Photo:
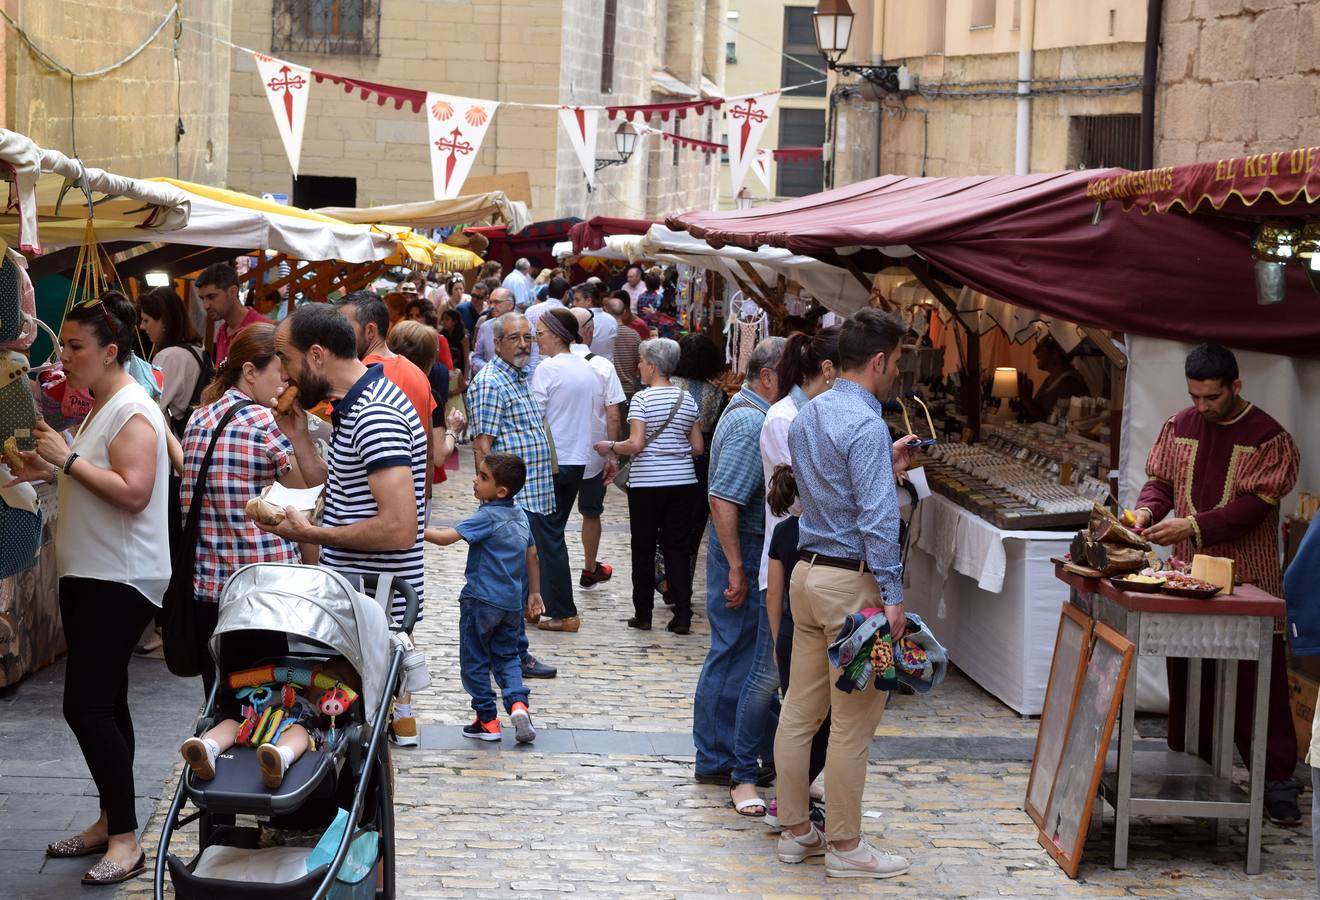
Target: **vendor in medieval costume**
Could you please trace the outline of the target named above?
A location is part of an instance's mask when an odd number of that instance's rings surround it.
[[[1209,344],[1196,347],[1186,358],[1185,375],[1193,405],[1167,420],[1148,457],[1148,480],[1138,499],[1137,524],[1152,543],[1173,548],[1175,557],[1189,561],[1195,553],[1233,559],[1235,580],[1253,584],[1270,594],[1282,598],[1282,577],[1279,546],[1279,503],[1295,485],[1300,457],[1292,437],[1272,417],[1242,398],[1237,361],[1229,349]],[[1267,816],[1278,825],[1300,823],[1297,797],[1300,785],[1291,778],[1297,761],[1297,746],[1288,698],[1283,637],[1276,623],[1270,676],[1264,797]],[[1183,750],[1188,660],[1168,659],[1169,694],[1168,743],[1173,750]],[[1234,741],[1244,760],[1249,760],[1256,664],[1242,661],[1239,666]],[[1213,728],[1214,674],[1203,670],[1198,755],[1209,761]]]

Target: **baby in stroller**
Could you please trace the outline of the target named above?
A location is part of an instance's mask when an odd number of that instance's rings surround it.
[[[356,672],[339,656],[316,669],[303,669],[287,666],[262,666],[233,673],[226,679],[240,706],[243,719],[226,718],[199,737],[188,738],[179,751],[198,779],[214,780],[216,758],[235,745],[257,746],[257,757],[264,785],[271,790],[280,787],[286,771],[310,748],[334,745],[336,718],[345,714],[356,700],[360,686]]]

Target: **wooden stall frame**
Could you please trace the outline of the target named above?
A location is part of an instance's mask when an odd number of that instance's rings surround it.
[[[1104,642],[1122,655],[1117,683],[1104,718],[1104,724],[1081,815],[1078,821],[1076,840],[1071,848],[1059,847],[1050,837],[1044,828],[1039,828],[1038,841],[1070,879],[1075,879],[1080,866],[1081,857],[1091,820],[1106,759],[1135,651],[1135,645],[1116,630],[1097,621],[1093,629],[1093,638],[1084,671],[1089,670],[1096,643]],[[1070,710],[1064,746],[1061,750],[1060,763],[1067,757],[1068,742],[1081,693],[1079,689]],[[1053,804],[1058,785],[1057,779],[1046,805],[1047,816]]]
[[[1066,689],[1055,677],[1061,674],[1059,651],[1065,628],[1070,621],[1082,630],[1081,652],[1077,661],[1072,685],[1066,687],[1069,692],[1062,724],[1062,737],[1059,744],[1059,759],[1054,761],[1054,779],[1057,777],[1073,709],[1081,689],[1092,639],[1092,622],[1086,614],[1070,604],[1063,604],[1061,613],[1036,742],[1024,802],[1024,809],[1037,827],[1043,829],[1045,808],[1036,809],[1031,801],[1034,786],[1038,773],[1042,739],[1047,729],[1052,725],[1051,708],[1051,698],[1055,691]],[[1053,779],[1045,793],[1046,807],[1053,788]]]

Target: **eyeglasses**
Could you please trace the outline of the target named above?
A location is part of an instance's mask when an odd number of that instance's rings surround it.
[[[520,334],[516,335],[505,335],[500,338],[501,341],[520,343],[527,343],[529,344],[533,342],[533,336],[529,334]]]

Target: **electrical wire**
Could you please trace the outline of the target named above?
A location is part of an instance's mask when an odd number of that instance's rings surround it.
[[[37,59],[50,70],[65,73],[72,79],[91,79],[110,73],[126,65],[144,52],[162,32],[171,19],[179,14],[179,5],[175,2],[159,23],[142,43],[129,54],[116,62],[100,68],[83,72],[76,71],[61,63],[35,43],[27,31],[1,7],[0,16],[23,42]]]
[[[723,26],[739,37],[776,52],[782,57],[792,61],[820,75],[828,76],[828,71],[817,67],[800,58],[787,53],[780,48],[743,33],[726,18]]]

